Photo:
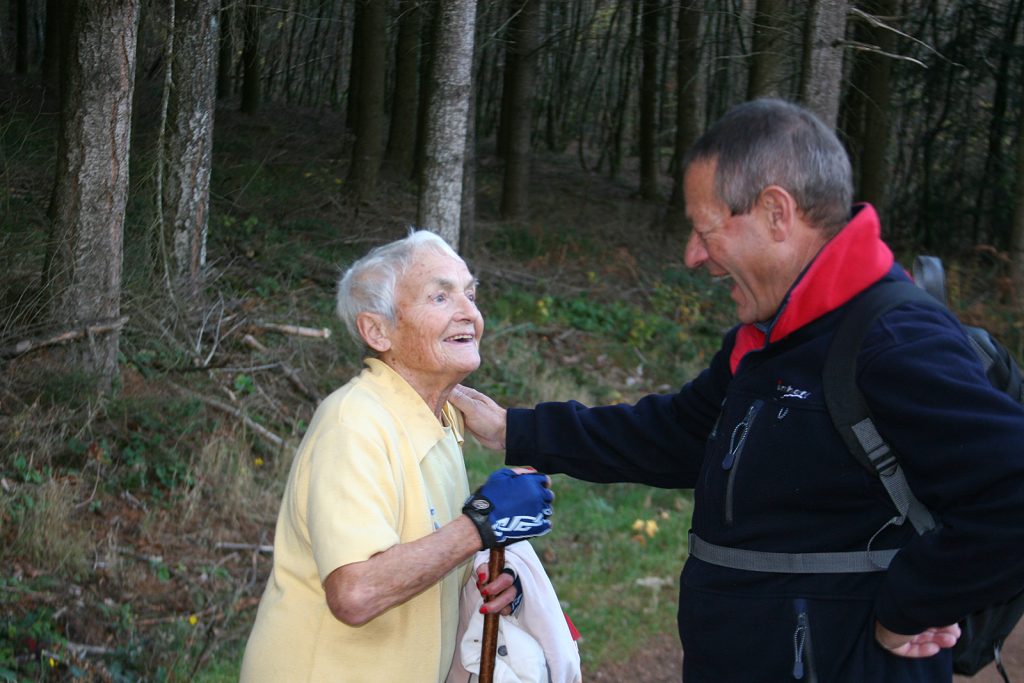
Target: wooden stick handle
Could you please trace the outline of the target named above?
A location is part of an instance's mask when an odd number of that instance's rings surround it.
[[[497,649],[497,641],[500,615],[497,613],[484,615],[484,621],[479,678],[479,683],[492,683]],[[500,574],[504,566],[504,558],[505,552],[504,547],[498,547],[490,550],[488,569],[488,582],[495,580]]]

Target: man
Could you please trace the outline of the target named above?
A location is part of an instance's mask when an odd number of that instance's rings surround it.
[[[317,410],[291,467],[276,527],[274,563],[244,655],[241,681],[283,683],[295,681],[438,683],[445,680],[455,654],[459,599],[467,562],[477,551],[549,532],[552,494],[543,474],[505,469],[494,473],[471,499],[461,448],[461,417],[446,400],[455,385],[478,367],[483,321],[475,302],[475,281],[461,258],[436,234],[421,230],[404,239],[374,249],[348,270],[339,283],[338,311],[350,332],[371,354],[362,373],[324,400]],[[480,580],[484,613],[504,610],[518,595],[511,577],[505,574],[493,581]]]
[[[883,437],[899,454],[911,491],[940,519],[941,529],[922,536],[896,515],[880,480],[859,466],[830,422],[822,391],[822,368],[835,329],[851,301],[881,280],[907,279],[881,238],[877,214],[868,204],[849,209],[852,193],[850,162],[836,136],[806,109],[777,100],[760,100],[735,107],[700,139],[686,157],[684,192],[691,229],[684,262],[728,284],[741,324],[728,332],[709,367],[674,395],[651,395],[631,406],[585,407],[575,402],[542,404],[531,410],[503,410],[479,392],[457,387],[451,400],[465,412],[467,427],[489,447],[506,447],[506,460],[597,482],[638,482],[660,487],[695,489],[690,556],[681,574],[678,622],[684,651],[684,681],[712,683],[791,680],[869,682],[951,681],[951,648],[959,636],[958,620],[972,611],[1015,594],[1024,584],[1024,408],[991,387],[955,319],[939,307],[909,302],[882,316],[867,334],[858,359],[858,382]],[[794,567],[814,553],[856,559],[871,566],[832,573]],[[871,561],[876,550],[902,548],[885,571]],[[737,569],[736,557],[754,564]]]

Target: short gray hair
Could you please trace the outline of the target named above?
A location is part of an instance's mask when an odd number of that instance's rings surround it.
[[[365,345],[357,326],[357,316],[364,312],[379,314],[392,323],[396,321],[395,294],[397,282],[411,265],[419,251],[428,250],[457,258],[461,258],[443,238],[431,231],[410,229],[408,237],[377,246],[350,266],[339,279],[336,303],[336,312],[351,336],[358,344]]]
[[[848,156],[837,136],[811,111],[799,105],[776,99],[764,98],[737,105],[716,122],[690,149],[684,159],[684,170],[697,161],[716,161],[715,190],[735,216],[750,212],[762,190],[769,185],[779,185],[793,196],[800,210],[811,225],[835,234],[848,222],[853,193],[851,164]]]

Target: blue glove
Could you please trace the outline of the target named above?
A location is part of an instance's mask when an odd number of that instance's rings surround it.
[[[463,512],[475,523],[484,547],[490,549],[528,538],[544,535],[551,530],[550,516],[552,512],[551,502],[555,494],[547,486],[547,477],[539,472],[519,474],[510,469],[504,468],[493,472],[484,484],[464,503]]]

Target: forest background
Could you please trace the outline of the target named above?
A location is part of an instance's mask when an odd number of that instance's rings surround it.
[[[510,406],[568,397],[603,404],[676,388],[705,364],[734,317],[726,292],[681,265],[685,229],[677,159],[706,126],[733,104],[763,95],[804,102],[837,129],[853,158],[858,198],[876,204],[885,236],[903,262],[920,251],[942,255],[948,264],[951,304],[965,321],[987,325],[1019,358],[1024,357],[1024,0],[721,1],[605,0],[8,0],[0,24],[0,680],[232,680],[270,564],[273,523],[290,459],[318,400],[359,371],[360,355],[333,316],[333,287],[341,268],[375,244],[402,236],[411,224],[436,230],[458,247],[481,278],[485,364],[469,381]],[[536,542],[568,611],[583,633],[584,668],[590,680],[653,680],[650,643],[662,643],[678,681],[674,628],[675,577],[685,557],[690,495],[623,485],[597,487],[559,477],[556,533]],[[478,483],[500,458],[469,445],[470,480]]]

